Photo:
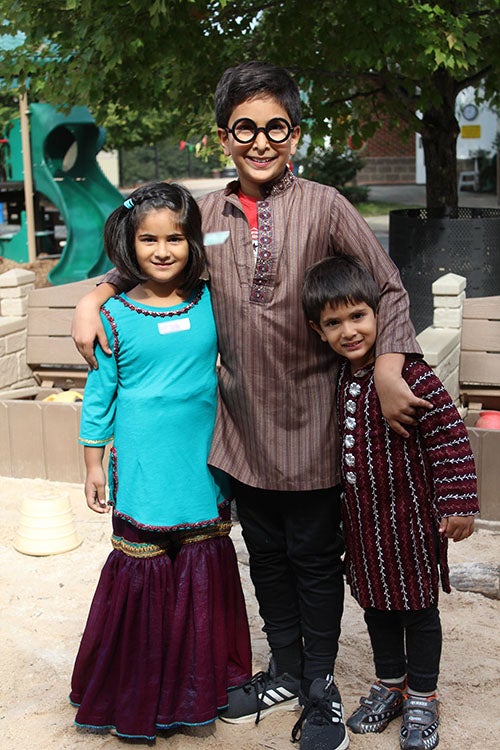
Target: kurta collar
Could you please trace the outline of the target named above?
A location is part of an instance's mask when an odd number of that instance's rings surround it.
[[[264,185],[262,191],[261,199],[280,194],[288,190],[294,183],[296,179],[292,172],[287,167],[279,180],[273,183]],[[229,183],[224,189],[225,195],[237,194],[240,185],[239,180],[236,180]]]

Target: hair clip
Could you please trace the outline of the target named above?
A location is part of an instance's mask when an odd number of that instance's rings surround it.
[[[130,209],[134,207],[134,202],[132,198],[128,198],[128,199],[124,201],[123,206],[128,209]]]

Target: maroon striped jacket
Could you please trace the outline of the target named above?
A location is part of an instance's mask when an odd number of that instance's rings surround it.
[[[418,610],[437,603],[440,571],[443,590],[449,591],[447,559],[447,539],[438,536],[439,521],[442,516],[475,514],[479,511],[474,460],[466,428],[447,391],[428,365],[420,359],[406,357],[403,376],[414,394],[431,402],[434,408],[420,413],[418,425],[406,440],[391,430],[382,415],[373,380],[373,365],[352,375],[348,363],[341,366],[338,385],[339,428],[342,440],[341,469],[344,487],[342,510],[346,548],[346,574],[353,594],[363,608],[371,607],[382,610]]]

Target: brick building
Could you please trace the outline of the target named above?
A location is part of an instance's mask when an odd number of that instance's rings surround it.
[[[358,152],[365,165],[359,172],[356,180],[358,184],[412,184],[416,182],[416,167],[415,136],[411,134],[406,141],[400,136],[399,132],[384,125],[363,146]]]

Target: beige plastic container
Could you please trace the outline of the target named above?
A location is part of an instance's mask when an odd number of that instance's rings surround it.
[[[20,522],[14,541],[14,548],[24,554],[36,556],[44,556],[63,553],[76,548],[82,543],[77,535],[69,495],[64,492],[60,492],[40,490],[27,495],[21,503]]]

